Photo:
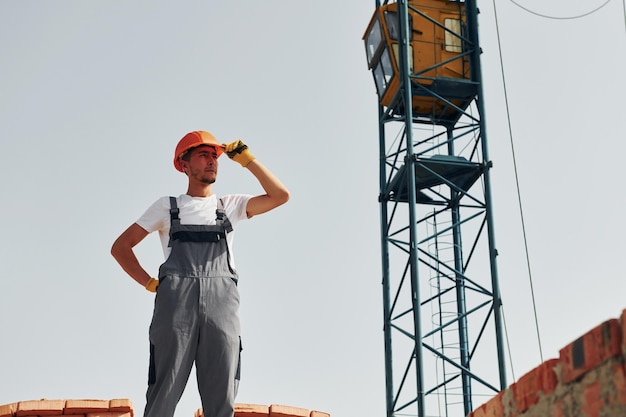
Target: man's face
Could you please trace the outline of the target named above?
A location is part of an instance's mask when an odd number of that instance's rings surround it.
[[[211,184],[216,181],[218,165],[218,155],[215,147],[206,145],[202,145],[192,149],[189,160],[188,162],[183,161],[183,166],[190,179],[207,184]]]

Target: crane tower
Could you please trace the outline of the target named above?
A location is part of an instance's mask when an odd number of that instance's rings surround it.
[[[387,417],[405,415],[462,417],[507,386],[504,362],[504,339],[497,269],[490,185],[491,162],[488,155],[482,87],[476,0],[413,0],[377,1],[375,11],[364,35],[367,63],[373,74],[378,98],[379,120],[379,160],[381,244]]]

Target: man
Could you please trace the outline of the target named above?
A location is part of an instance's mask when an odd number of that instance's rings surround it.
[[[251,154],[247,146],[239,140],[223,146],[209,132],[195,131],[187,134],[179,142],[174,153],[174,167],[188,176],[188,193],[176,197],[161,197],[133,224],[121,234],[112,246],[111,253],[126,273],[149,291],[156,292],[154,311],[149,333],[150,343],[149,383],[144,417],[172,417],[186,385],[192,366],[195,362],[200,396],[205,417],[232,417],[239,376],[241,340],[238,314],[239,298],[237,287],[238,277],[232,254],[233,229],[238,221],[272,210],[288,201],[289,193],[285,186]],[[255,196],[237,194],[218,197],[212,193],[212,185],[217,178],[219,156],[224,152],[255,176],[265,193]],[[166,260],[160,267],[158,278],[153,278],[139,263],[132,249],[153,231],[158,231]]]

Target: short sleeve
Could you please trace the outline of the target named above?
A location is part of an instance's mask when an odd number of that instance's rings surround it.
[[[227,217],[234,223],[244,220],[248,219],[246,212],[247,204],[249,200],[252,196],[247,194],[230,194],[222,197],[223,202]]]
[[[148,208],[136,222],[140,226],[149,233],[169,227],[169,197],[161,197]]]

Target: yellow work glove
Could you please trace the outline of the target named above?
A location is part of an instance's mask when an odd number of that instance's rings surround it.
[[[246,167],[255,158],[250,152],[247,145],[240,140],[237,140],[228,144],[223,144],[224,150],[230,159],[241,164],[242,167]]]
[[[155,293],[159,284],[159,282],[158,280],[154,278],[150,278],[150,280],[146,283],[145,288],[149,291]]]

